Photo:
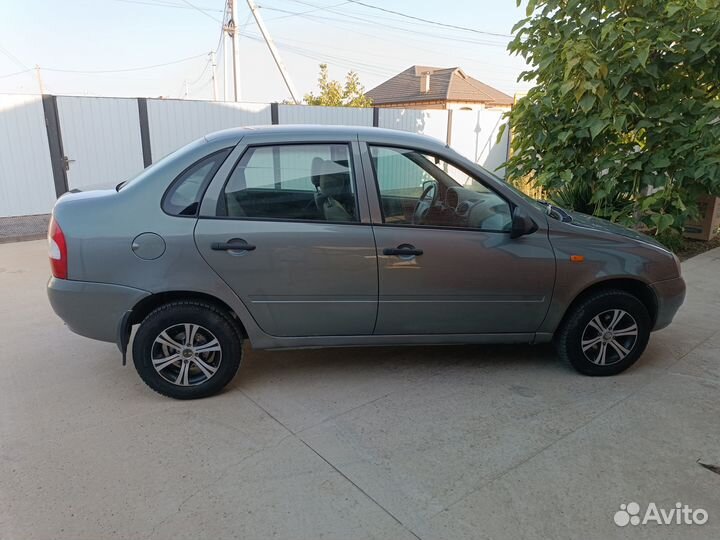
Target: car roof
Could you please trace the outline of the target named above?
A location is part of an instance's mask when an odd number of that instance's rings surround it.
[[[446,146],[444,142],[429,136],[393,129],[362,126],[330,125],[300,124],[293,124],[289,125],[266,125],[231,128],[211,133],[204,138],[209,141],[237,141],[244,136],[251,133],[258,134],[275,134],[279,136],[287,135],[302,136],[322,136],[343,138],[359,136],[361,138],[374,138],[408,144],[416,144],[427,146],[428,144]]]

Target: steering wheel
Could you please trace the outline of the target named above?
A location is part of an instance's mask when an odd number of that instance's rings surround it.
[[[422,223],[430,210],[436,203],[439,195],[439,190],[436,182],[430,182],[424,189],[416,204],[413,214],[412,224],[417,225],[422,224]]]

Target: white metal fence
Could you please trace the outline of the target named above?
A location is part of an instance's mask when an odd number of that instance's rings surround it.
[[[91,97],[64,97],[57,97],[57,109],[64,154],[67,158],[67,188],[84,190],[96,186],[111,185],[127,178],[143,169],[142,147],[139,121],[138,102],[134,99]]]
[[[0,96],[0,217],[5,216],[30,215],[48,213],[56,198],[41,96]]]
[[[333,124],[383,127],[425,134],[447,142],[460,153],[493,171],[506,160],[507,152],[507,137],[496,143],[497,132],[504,121],[500,110],[463,111],[321,107],[249,103],[93,97],[0,95],[0,217],[36,215],[49,212],[58,194],[67,189],[85,189],[97,186],[109,187],[140,172],[143,168],[179,147],[212,131],[239,126],[272,124]]]
[[[271,124],[271,104],[200,101],[168,100],[147,100],[147,108],[151,151],[153,162],[184,145],[211,132],[233,127],[242,126]]]

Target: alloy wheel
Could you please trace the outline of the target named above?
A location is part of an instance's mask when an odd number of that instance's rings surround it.
[[[174,325],[163,330],[155,339],[152,346],[151,357],[153,367],[162,378],[171,383],[180,386],[194,386],[204,383],[215,375],[222,359],[222,351],[219,341],[212,332],[200,325],[188,323]]]
[[[594,364],[604,366],[618,363],[628,356],[633,349],[638,338],[639,329],[636,320],[627,312],[621,309],[613,309],[602,312],[591,319],[587,324],[582,333],[581,342],[582,351],[587,359]]]

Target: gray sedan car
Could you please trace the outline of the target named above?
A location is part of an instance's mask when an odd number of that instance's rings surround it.
[[[677,257],[649,237],[604,221],[535,201],[438,141],[423,136],[374,128],[303,126],[239,128],[211,134],[167,156],[116,189],[65,194],[56,202],[49,232],[52,274],[47,291],[54,310],[76,334],[117,343],[124,360],[133,327],[132,358],[141,378],[156,392],[182,400],[216,394],[234,377],[241,359],[243,339],[260,349],[350,346],[482,343],[538,343],[554,341],[560,358],[587,375],[616,375],[634,363],[645,349],[651,331],[667,326],[684,300],[685,286]]]

